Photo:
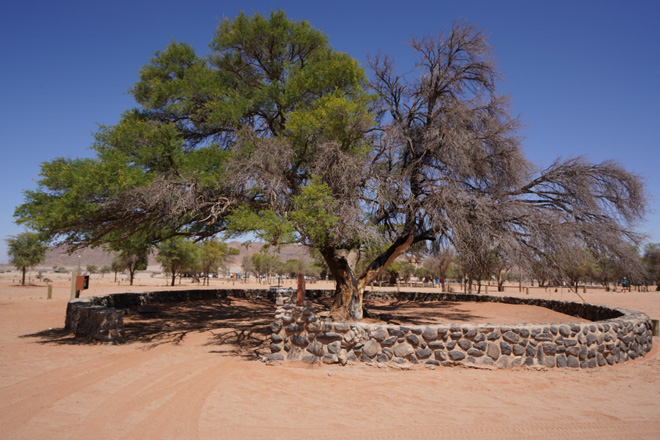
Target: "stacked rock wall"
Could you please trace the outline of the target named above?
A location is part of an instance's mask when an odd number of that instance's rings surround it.
[[[464,364],[496,368],[514,368],[525,366],[591,368],[619,363],[646,354],[652,347],[652,323],[647,315],[629,310],[589,304],[550,300],[439,293],[367,292],[365,298],[429,301],[488,301],[541,306],[563,313],[584,318],[595,322],[503,325],[458,325],[400,326],[328,321],[320,318],[308,300],[303,307],[297,307],[289,301],[277,310],[271,329],[269,359],[343,364],[353,361],[409,365],[414,364],[449,365]],[[200,290],[128,293],[73,299],[68,303],[65,328],[74,332],[76,336],[115,343],[124,341],[123,309],[147,304],[223,298],[260,298],[273,296],[272,292],[260,290],[228,289],[224,290]],[[308,290],[307,297],[314,298],[331,296],[332,291]]]
[[[270,360],[280,360],[345,364],[349,360],[369,363],[416,364],[421,363],[440,366],[463,364],[493,368],[516,368],[524,366],[555,368],[592,368],[616,364],[646,354],[652,347],[652,325],[647,315],[625,309],[614,309],[596,305],[560,301],[445,294],[421,294],[425,300],[434,299],[456,301],[464,301],[476,296],[479,300],[539,305],[573,315],[580,315],[585,318],[598,317],[605,319],[595,322],[504,325],[449,325],[405,326],[326,321],[320,318],[308,300],[301,308],[289,302],[280,307],[271,326]]]

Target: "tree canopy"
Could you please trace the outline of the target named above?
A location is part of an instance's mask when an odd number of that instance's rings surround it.
[[[362,319],[362,290],[410,246],[421,246],[431,251],[449,243],[476,273],[496,255],[529,271],[538,262],[559,268],[554,257],[577,246],[632,264],[628,245],[639,239],[633,227],[645,212],[645,193],[640,179],[612,161],[593,164],[580,157],[557,160],[545,169],[537,169],[524,156],[518,134],[519,121],[511,115],[508,99],[496,93],[498,74],[486,34],[465,22],[456,22],[449,32],[410,41],[419,61],[408,73],[400,74],[389,56],[380,54],[370,60],[371,80],[355,59],[332,49],[326,36],[305,21],[292,21],[280,10],[267,16],[239,14],[235,19],[222,19],[205,58],[198,56],[189,44],[174,42],[158,53],[140,70],[140,78],[130,91],[139,106],[124,113],[118,125],[101,127],[95,137],[93,159],[57,159],[43,164],[38,189],[26,192],[26,202],[15,211],[19,222],[78,246],[120,241],[138,232],[155,243],[174,236],[211,237],[222,232],[228,237],[251,233],[274,245],[297,242],[317,249],[337,283],[331,314],[338,319]]]
[[[8,246],[8,254],[10,261],[16,268],[22,272],[22,279],[21,284],[25,286],[26,271],[31,268],[45,261],[45,255],[49,247],[41,240],[37,234],[29,232],[25,232],[6,239]]]

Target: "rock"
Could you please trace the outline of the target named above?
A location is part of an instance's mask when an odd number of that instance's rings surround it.
[[[464,339],[462,339],[457,342],[457,343],[460,348],[466,351],[472,346],[472,344],[470,340]]]
[[[350,329],[348,328],[350,328],[348,324],[344,322],[338,322],[334,323],[334,330],[339,333],[344,333]]]
[[[511,353],[511,345],[501,340],[500,345],[502,355],[510,355]]]
[[[338,353],[341,348],[341,344],[339,341],[335,341],[330,343],[327,345],[329,353],[335,354]]]
[[[301,348],[300,347],[296,347],[294,346],[288,351],[287,360],[292,361],[299,361],[303,353]]]
[[[320,357],[324,355],[324,347],[322,343],[318,341],[313,342],[307,346],[306,350],[316,356]]]
[[[382,346],[391,347],[397,341],[397,337],[396,336],[392,336],[382,341],[381,344]]]
[[[487,336],[483,333],[478,333],[476,337],[474,338],[474,342],[476,343],[480,343],[484,341],[485,341],[486,337]]]
[[[386,347],[382,349],[382,351],[390,360],[394,355],[393,350],[390,348],[389,348]]]
[[[406,338],[407,342],[409,342],[413,347],[417,347],[419,345],[420,341],[418,336],[414,334],[409,334]]]
[[[337,354],[338,361],[340,365],[344,366],[347,364],[348,358],[348,354],[346,350],[345,349],[341,349]]]
[[[308,339],[304,337],[299,334],[293,334],[290,338],[290,342],[294,345],[302,348],[306,347],[309,343]]]
[[[458,361],[462,360],[466,358],[466,354],[464,352],[457,350],[452,350],[448,352],[449,358],[454,361]]]
[[[590,346],[596,343],[597,339],[595,335],[591,333],[589,333],[586,338],[587,342],[587,345]]]
[[[276,353],[272,353],[268,355],[268,360],[271,361],[282,361],[284,360],[284,356],[281,354]]]
[[[464,334],[466,338],[470,338],[470,339],[474,338],[477,334],[477,330],[473,328],[467,329],[469,328],[464,328],[463,330],[462,328],[463,334]]]
[[[480,350],[474,348],[470,348],[467,352],[468,355],[474,357],[480,357],[484,355],[484,352]]]
[[[271,342],[270,347],[270,349],[272,353],[276,353],[282,350],[282,348],[281,346],[277,344],[272,344]]]
[[[397,337],[401,337],[405,335],[405,333],[399,329],[394,328],[389,326],[387,330],[390,335]]]
[[[545,356],[543,363],[544,366],[548,368],[554,368],[556,365],[556,361],[555,356]]]
[[[327,354],[321,358],[322,362],[326,364],[331,364],[338,363],[338,356],[335,354]]]
[[[522,364],[523,360],[522,357],[514,357],[510,362],[510,367],[513,368],[519,368]]]
[[[568,355],[570,356],[567,356],[567,366],[570,368],[579,368],[580,366],[579,362],[577,357],[572,355]]]
[[[525,354],[528,356],[536,356],[536,348],[535,348],[530,345],[528,345],[526,349],[525,347]]]
[[[487,346],[486,342],[476,342],[478,343],[473,343],[473,348],[483,351],[485,351]]]
[[[430,357],[432,353],[432,351],[428,348],[419,348],[421,349],[417,349],[415,353],[418,359],[425,359]]]
[[[440,361],[446,361],[447,359],[447,354],[445,351],[441,350],[435,350],[434,353],[435,358]]]
[[[451,332],[449,335],[450,339],[451,339],[454,341],[462,338],[463,335],[462,332]]]
[[[303,331],[303,327],[299,325],[294,323],[295,324],[291,324],[286,327],[285,330],[288,333],[299,333]]]
[[[282,326],[282,323],[278,321],[274,321],[270,324],[270,328],[272,332],[273,333],[277,333],[281,330]]]
[[[434,349],[443,349],[446,347],[444,342],[440,341],[433,341],[428,344],[429,348]]]
[[[540,341],[553,341],[554,339],[553,335],[551,333],[547,332],[545,333],[540,333],[534,337],[535,340]]]
[[[456,341],[451,341],[447,343],[446,346],[447,349],[450,350],[454,349],[456,345]]]
[[[500,369],[505,369],[509,367],[509,360],[508,356],[501,356],[496,362],[496,366]]]
[[[373,338],[380,342],[384,341],[388,336],[387,332],[384,328],[379,326],[379,327],[375,328],[370,334]]]
[[[392,360],[392,362],[399,364],[403,364],[407,363],[407,361],[406,359],[394,357]]]
[[[320,360],[321,359],[313,355],[307,355],[301,358],[302,362],[310,364],[318,363]]]
[[[320,333],[317,335],[317,339],[321,341],[322,343],[327,344],[331,342],[337,341],[341,341],[343,336],[337,333],[329,332],[325,332],[327,333]]]
[[[607,364],[607,362],[604,356],[600,353],[598,353],[597,356],[597,360],[598,366],[603,366]]]
[[[504,340],[510,343],[516,343],[520,340],[520,336],[515,333],[511,331],[508,331],[502,336]]]
[[[278,335],[280,334],[273,333],[272,335],[271,333],[271,341],[274,343],[281,343],[283,340],[282,336]]]
[[[544,354],[553,355],[557,353],[557,345],[553,343],[544,343],[543,342],[542,347]]]
[[[491,342],[487,344],[487,349],[486,354],[491,358],[496,361],[500,356],[500,350],[496,343]]]
[[[410,344],[406,343],[402,343],[397,345],[394,347],[394,353],[397,357],[401,357],[404,358],[414,353],[414,349],[413,348]]]
[[[570,328],[566,325],[560,325],[559,328],[559,333],[562,337],[566,338],[570,336]]]
[[[379,344],[374,340],[370,339],[364,346],[362,349],[362,353],[370,358],[374,357],[378,352],[380,348]]]
[[[385,363],[389,361],[388,357],[383,353],[378,353],[377,356],[377,362],[381,363]]]
[[[497,329],[487,335],[487,339],[490,341],[494,341],[499,339],[501,337],[501,333],[499,329]]]
[[[441,365],[439,361],[431,359],[430,359],[426,361],[425,364],[430,365],[439,366]]]
[[[565,368],[567,365],[567,360],[565,355],[561,354],[556,356],[556,363],[558,368]]]
[[[438,337],[438,330],[427,326],[424,330],[422,334],[422,338],[427,341],[435,341]]]

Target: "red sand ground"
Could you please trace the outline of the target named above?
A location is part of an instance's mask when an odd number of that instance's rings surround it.
[[[145,320],[134,314],[127,320],[131,342],[117,346],[81,343],[62,331],[69,290],[67,281],[56,281],[53,300],[47,300],[45,286],[18,288],[5,276],[0,285],[0,439],[123,439],[312,438],[473,439],[481,438],[660,439],[660,353],[658,342],[646,357],[620,365],[592,370],[489,370],[417,367],[410,371],[371,367],[359,364],[345,366],[267,365],[254,359],[254,351],[263,350],[264,325],[271,321],[272,305],[266,302],[227,301],[212,309],[199,303],[163,309],[159,315]],[[547,322],[548,311],[525,307],[506,310],[497,304],[452,304],[444,312],[461,322],[508,320]],[[590,291],[582,296],[589,302],[628,307],[660,319],[660,293],[619,293]],[[118,291],[154,290],[163,280],[144,278],[135,287],[115,286],[110,277],[94,279],[85,296]],[[532,289],[530,296],[579,300],[575,294]],[[427,306],[410,304],[401,306],[403,314],[428,312]],[[506,295],[519,295],[517,289],[510,288]]]

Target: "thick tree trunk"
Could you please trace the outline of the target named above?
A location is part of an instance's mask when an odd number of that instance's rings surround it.
[[[336,288],[333,301],[330,312],[333,319],[342,321],[346,320],[355,321],[360,321],[363,317],[363,296],[364,288],[359,287],[358,284],[346,279],[344,280],[337,280]]]
[[[26,273],[26,269],[24,266],[22,269],[22,280],[21,285],[24,286],[25,286]]]

